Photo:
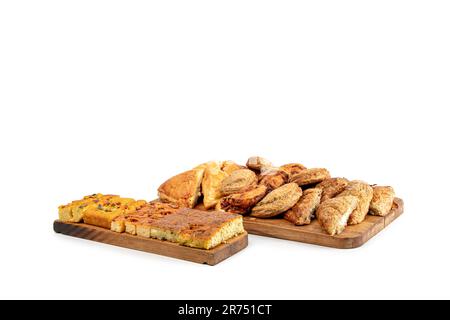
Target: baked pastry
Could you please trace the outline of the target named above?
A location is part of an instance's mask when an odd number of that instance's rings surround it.
[[[320,225],[327,233],[333,236],[341,233],[345,228],[347,224],[349,217],[356,207],[358,203],[358,198],[353,196],[344,196],[340,197],[329,199],[320,204],[316,212],[316,215]]]
[[[296,225],[305,225],[310,224],[315,212],[321,201],[322,189],[316,188],[312,188],[304,191],[299,201],[289,210],[284,214],[284,219],[289,221]]]
[[[288,182],[289,178],[289,174],[283,170],[282,170],[278,168],[272,168],[268,170],[265,170],[260,174],[259,179],[259,184],[267,187],[268,191],[269,192],[280,187]]]
[[[237,170],[244,169],[245,169],[245,167],[238,164],[232,161],[227,160],[222,163],[222,171],[223,171],[229,175],[233,172]]]
[[[280,167],[280,168],[289,174],[289,177],[291,177],[296,174],[306,169],[307,168],[303,165],[298,163],[289,163],[291,164],[286,164]]]
[[[257,171],[260,171],[262,167],[272,167],[272,163],[264,158],[257,156],[253,156],[255,157],[250,157],[247,162],[246,165],[249,169]]]
[[[389,186],[372,186],[373,192],[373,197],[370,203],[369,209],[369,213],[373,215],[381,216],[385,216],[391,211],[393,204],[395,196],[395,192],[393,188]]]
[[[346,178],[330,178],[324,180],[315,187],[318,188],[322,189],[322,196],[321,200],[322,202],[327,200],[331,198],[333,198],[339,194],[345,189],[349,182]]]
[[[161,202],[162,201],[157,200],[148,203],[136,209],[133,213],[123,214],[114,218],[111,224],[111,230],[120,233],[125,232],[125,228],[126,223],[137,222],[139,218],[143,217],[148,218],[155,219],[159,219],[164,216],[176,212],[180,208],[174,204]]]
[[[302,191],[297,184],[293,183],[288,183],[274,190],[268,194],[253,208],[251,212],[251,216],[261,218],[268,218],[273,217],[286,211],[293,207],[298,201],[302,195]]]
[[[255,188],[245,192],[233,194],[225,197],[220,200],[220,205],[219,210],[234,213],[244,214],[248,212],[253,207],[267,194],[267,187],[263,185],[260,185]]]
[[[177,175],[164,182],[158,189],[158,194],[161,200],[179,205],[179,206],[192,208],[196,205],[198,197],[202,194],[200,190],[205,168],[200,167],[190,170]]]
[[[99,193],[86,196],[80,200],[73,201],[68,204],[59,206],[58,208],[59,220],[66,222],[73,222],[77,223],[82,221],[85,211],[96,207],[101,200],[105,200],[118,196],[114,195],[104,195]]]
[[[240,215],[214,211],[201,211],[187,208],[183,208],[173,213],[165,215],[157,219],[140,216],[134,216],[132,220],[126,221],[125,233],[136,234],[140,236],[173,242],[186,246],[204,249],[211,249],[244,232],[242,216]]]
[[[211,161],[206,167],[203,178],[202,183],[203,204],[206,209],[209,209],[215,206],[221,197],[221,188],[222,182],[228,175],[226,172],[222,171],[222,163],[214,161]]]
[[[84,212],[83,219],[84,223],[110,229],[112,221],[117,217],[124,214],[128,214],[134,212],[138,209],[146,204],[146,200],[139,200],[137,201],[131,198],[121,198],[117,196],[106,200],[100,200],[96,207],[90,208]]]
[[[319,183],[326,179],[330,178],[330,175],[327,169],[321,168],[314,168],[312,169],[305,169],[295,174],[290,178],[290,182],[294,182],[298,184],[300,186],[304,186]]]
[[[252,171],[248,169],[242,169],[231,172],[230,176],[225,178],[222,182],[220,190],[223,196],[229,195],[235,193],[239,193],[247,191],[256,187],[257,183],[257,178],[256,174]]]
[[[358,204],[352,213],[348,221],[348,225],[354,225],[363,222],[369,210],[370,203],[372,199],[373,195],[373,191],[372,187],[368,184],[362,181],[351,181],[344,190],[343,192],[338,195],[338,197],[345,196],[354,196],[358,198]]]

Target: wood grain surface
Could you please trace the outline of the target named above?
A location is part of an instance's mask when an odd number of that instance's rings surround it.
[[[248,243],[248,234],[244,233],[230,240],[226,243],[209,250],[200,249],[183,246],[170,242],[136,236],[125,233],[118,233],[102,228],[80,223],[67,223],[56,220],[54,223],[54,232],[66,235],[108,244],[142,251],[198,263],[211,265],[215,265],[247,247]]]
[[[386,227],[403,213],[403,200],[399,198],[395,198],[392,210],[387,216],[383,217],[368,215],[362,223],[357,225],[347,226],[344,232],[337,236],[331,236],[324,232],[316,219],[310,225],[302,226],[296,226],[282,218],[260,219],[246,216],[244,219],[244,227],[248,233],[253,234],[295,241],[324,246],[342,249],[348,249],[360,247]]]

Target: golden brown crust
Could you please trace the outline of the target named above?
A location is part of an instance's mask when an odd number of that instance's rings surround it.
[[[293,207],[297,202],[300,198],[302,194],[302,190],[294,183],[288,183],[274,190],[268,194],[253,208],[251,212],[251,216],[262,218],[268,218],[273,217],[286,211]]]
[[[391,211],[393,204],[395,196],[395,192],[393,188],[389,186],[373,186],[373,197],[370,203],[369,209],[369,213],[373,215],[381,216],[385,216]]]
[[[84,212],[83,219],[84,223],[110,229],[112,221],[117,217],[123,214],[127,214],[135,212],[142,207],[146,205],[146,201],[142,200],[137,201],[133,199],[129,198],[122,198],[117,196],[104,200],[100,200],[96,206],[89,209]]]
[[[262,157],[256,156],[252,157],[250,157],[247,162],[246,165],[249,169],[257,171],[260,171],[262,167],[272,167],[272,166],[271,162],[266,159]]]
[[[229,175],[233,172],[237,170],[244,169],[245,169],[245,166],[238,165],[238,164],[232,161],[226,160],[228,161],[224,161],[222,165],[222,171],[223,171]]]
[[[146,204],[134,212],[129,213],[120,215],[114,218],[111,223],[111,230],[120,233],[125,231],[126,224],[136,230],[135,224],[144,219],[151,221],[157,220],[167,215],[172,214],[179,210],[179,208],[177,205],[169,203],[165,203],[158,200],[154,200]]]
[[[86,211],[96,207],[97,205],[109,200],[109,199],[118,197],[117,195],[113,195],[109,194],[105,195],[98,193],[83,197],[84,198],[80,200],[75,200],[68,204],[59,206],[58,208],[59,220],[67,222],[80,222],[83,220],[84,214]]]
[[[294,175],[299,173],[304,170],[307,169],[304,165],[297,163],[291,163],[281,166],[280,169],[281,169],[288,173],[288,174],[290,178]]]
[[[301,186],[309,185],[319,183],[326,179],[330,178],[330,175],[327,169],[321,168],[314,168],[310,169],[307,169],[303,170],[298,173],[293,175],[290,180],[290,182],[294,182]]]
[[[310,224],[315,212],[321,201],[322,189],[316,188],[312,188],[304,191],[299,201],[289,210],[285,213],[284,218],[289,221],[296,225],[305,225]]]
[[[288,182],[289,178],[289,175],[283,170],[276,168],[271,169],[273,170],[267,170],[260,174],[259,179],[259,185],[263,185],[267,187],[268,191],[269,192],[280,187]]]
[[[171,178],[165,182],[158,188],[158,192],[160,199],[166,202],[174,203],[183,207],[193,208],[196,204],[198,198],[200,194],[200,189],[205,169],[199,166],[195,169],[190,170],[177,175]]]
[[[172,214],[164,216],[164,217],[152,223],[152,226],[186,234],[190,234],[197,238],[208,239],[215,231],[214,229],[229,221],[236,219],[242,219],[237,215],[213,211],[205,211],[207,212],[185,208],[179,210]]]
[[[263,185],[260,185],[255,188],[251,190],[241,193],[233,194],[225,197],[221,199],[220,204],[220,209],[229,212],[243,214],[247,213],[252,208],[267,194],[267,187]]]
[[[201,211],[187,208],[183,208],[169,214],[163,215],[157,217],[151,213],[149,216],[143,215],[136,215],[128,217],[125,223],[125,231],[131,234],[136,234],[145,237],[149,237],[178,243],[182,245],[206,249],[212,248],[244,231],[241,216],[229,213],[209,211]]]
[[[223,196],[229,195],[235,193],[239,193],[247,191],[256,187],[257,183],[257,178],[256,174],[252,171],[248,169],[241,169],[233,172],[227,177],[222,181],[221,188],[221,192]]]
[[[226,172],[222,171],[222,163],[214,161],[207,163],[205,170],[202,182],[202,188],[201,186],[203,197],[203,203],[206,209],[209,209],[215,206],[222,196],[221,191],[221,186],[222,182],[228,175]]]
[[[322,196],[321,200],[322,202],[327,200],[333,198],[339,194],[345,189],[349,182],[346,178],[328,178],[330,179],[326,179],[317,185],[316,184],[316,188],[318,188],[322,189]]]
[[[351,181],[344,190],[343,192],[338,195],[338,197],[345,196],[354,196],[358,198],[358,204],[352,213],[348,221],[348,225],[354,225],[363,222],[369,210],[370,203],[372,199],[373,195],[373,191],[372,187],[368,184],[362,181]]]
[[[324,202],[320,204],[316,212],[316,215],[320,225],[327,233],[333,236],[341,233],[345,228],[347,224],[349,218],[351,214],[356,207],[358,202],[358,198],[353,196],[344,196],[340,197],[329,199]]]

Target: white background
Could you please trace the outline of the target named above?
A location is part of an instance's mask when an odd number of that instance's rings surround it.
[[[450,298],[449,254],[448,153],[450,90],[450,6],[448,1],[98,1],[15,1],[0,1],[0,129],[1,149],[0,182],[2,199],[0,245],[0,298],[153,298],[166,299],[267,298]],[[263,155],[278,164],[297,161],[311,167],[327,167],[333,175],[393,186],[406,203],[405,214],[362,248],[345,251],[250,235],[249,248],[214,267],[210,267],[53,234],[52,227],[59,205],[97,191],[147,199],[155,198],[157,186],[172,175],[211,159],[231,159],[243,163],[251,155]]]

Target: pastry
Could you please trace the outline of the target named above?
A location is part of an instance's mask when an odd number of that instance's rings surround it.
[[[229,175],[233,172],[240,169],[245,169],[245,167],[238,164],[232,161],[224,161],[222,164],[222,171],[223,171]]]
[[[319,183],[326,179],[330,178],[330,175],[327,169],[321,168],[315,168],[311,169],[306,169],[292,175],[291,179],[290,177],[290,182],[294,182],[298,184],[300,186],[304,186]]]
[[[253,188],[257,185],[257,178],[256,174],[252,171],[248,169],[241,169],[232,172],[229,176],[222,181],[221,188],[221,192],[223,196],[229,195],[235,193],[239,193],[244,192]]]
[[[373,189],[373,197],[370,203],[369,209],[369,213],[373,215],[381,216],[385,216],[391,211],[395,197],[395,193],[393,188],[389,186],[375,186],[371,189]]]
[[[260,171],[262,167],[272,167],[272,163],[267,160],[261,157],[255,156],[254,157],[250,157],[247,162],[246,165],[249,169],[257,171]]]
[[[348,221],[348,225],[354,225],[363,222],[369,210],[370,203],[372,199],[373,195],[373,191],[372,187],[368,184],[362,181],[351,181],[344,190],[344,191],[339,194],[338,197],[345,196],[354,196],[358,198],[358,204],[352,213]]]
[[[312,188],[304,191],[301,197],[297,203],[288,211],[284,215],[284,219],[289,221],[296,225],[305,225],[310,224],[315,212],[321,201],[322,189],[316,188]]]
[[[321,200],[322,202],[327,200],[331,198],[333,198],[344,190],[348,184],[349,181],[345,178],[330,178],[324,180],[315,187],[318,188],[322,189],[322,196]]]
[[[297,163],[289,163],[291,164],[286,164],[280,167],[280,168],[289,174],[289,177],[291,177],[296,174],[306,169],[306,167],[301,164]]]
[[[205,168],[198,167],[196,168],[179,174],[171,178],[162,184],[158,189],[158,194],[161,200],[179,205],[179,206],[193,208],[196,204],[198,198],[201,194],[200,190]]]
[[[118,196],[114,195],[105,195],[98,193],[99,194],[94,194],[84,197],[83,199],[74,201],[66,205],[62,205],[58,207],[59,220],[66,222],[73,222],[77,223],[82,221],[85,211],[96,207],[101,200],[105,200]]]
[[[155,219],[159,219],[164,216],[176,212],[180,208],[174,204],[161,202],[162,201],[152,201],[142,206],[131,213],[121,215],[114,218],[111,224],[111,230],[120,233],[125,231],[125,222],[136,222],[138,218],[143,217]]]
[[[285,172],[285,171],[278,168],[272,168],[269,170],[265,170],[260,174],[259,179],[259,184],[267,187],[268,191],[269,192],[280,187],[288,182],[289,178],[289,174]]]
[[[134,212],[138,209],[146,204],[146,201],[142,200],[137,201],[131,198],[121,198],[117,196],[106,200],[100,200],[96,207],[90,208],[84,212],[83,219],[84,223],[110,229],[112,221],[117,217],[123,214],[128,214]]]
[[[137,215],[126,221],[125,232],[145,237],[174,242],[186,246],[204,249],[211,249],[244,232],[242,216],[240,215],[214,211],[201,211],[187,208],[183,208],[173,213],[165,215],[157,219]]]
[[[260,185],[255,188],[245,192],[233,194],[225,197],[220,200],[220,205],[219,210],[234,213],[245,214],[261,200],[267,193],[267,187],[263,185]]]
[[[204,207],[207,209],[214,207],[221,198],[221,188],[222,182],[228,175],[226,172],[222,171],[222,163],[214,161],[211,161],[206,167],[203,177],[201,191],[202,189]]]
[[[327,233],[333,236],[341,233],[345,228],[347,224],[349,218],[351,214],[356,207],[358,203],[358,198],[353,196],[343,196],[340,197],[329,199],[320,204],[316,212],[316,215],[320,225]]]
[[[293,207],[297,202],[300,198],[302,194],[302,190],[294,183],[288,183],[274,190],[268,194],[253,208],[251,212],[251,216],[262,218],[268,218],[273,217],[286,211]]]

